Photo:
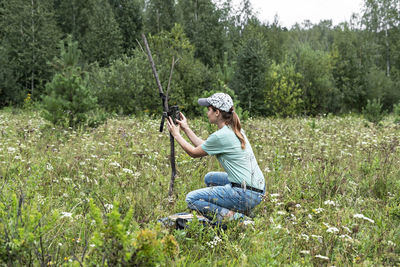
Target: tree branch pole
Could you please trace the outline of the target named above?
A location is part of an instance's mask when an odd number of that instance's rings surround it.
[[[168,96],[165,96],[163,90],[162,86],[159,79],[155,64],[154,63],[150,49],[146,38],[144,34],[142,34],[142,38],[144,42],[145,47],[147,54],[152,70],[154,76],[159,90],[160,97],[162,98],[163,106],[163,112],[164,110],[163,116],[166,115],[169,109],[168,104]],[[173,192],[174,187],[174,183],[176,175],[175,155],[174,142],[174,138],[171,133],[170,136],[170,153],[171,173],[171,177],[168,195],[171,200]],[[173,69],[174,63],[174,58],[173,60],[172,67]],[[170,76],[172,75],[172,68],[171,70]],[[168,92],[169,90],[169,83],[168,85]]]

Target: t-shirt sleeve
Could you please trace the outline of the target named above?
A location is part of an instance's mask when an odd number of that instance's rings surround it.
[[[223,152],[221,142],[216,134],[211,134],[207,139],[201,146],[204,151],[208,154],[211,155],[215,155]]]

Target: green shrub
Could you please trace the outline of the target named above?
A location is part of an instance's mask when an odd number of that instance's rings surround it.
[[[400,123],[400,103],[396,104],[394,104],[393,107],[393,114],[395,118],[394,117],[394,122],[396,123]]]
[[[93,116],[90,118],[89,113],[96,114],[99,110],[96,97],[92,96],[87,86],[88,76],[87,78],[87,73],[83,72],[77,65],[79,59],[80,53],[77,47],[77,42],[68,41],[67,52],[64,47],[64,42],[61,42],[61,57],[55,61],[60,65],[61,71],[54,76],[51,82],[46,84],[46,94],[43,99],[43,106],[45,110],[43,114],[44,118],[56,125],[61,125],[67,127],[74,127],[86,123],[93,125],[97,123]],[[100,115],[99,120],[104,119]]]
[[[300,82],[302,78],[301,74],[296,72],[294,66],[286,63],[278,64],[273,63],[270,68],[267,75],[267,89],[265,102],[268,109],[273,115],[284,117],[299,115],[302,110],[302,104],[303,102],[301,98],[303,93],[300,87]]]
[[[382,111],[382,107],[383,105],[380,100],[381,99],[373,99],[372,101],[368,100],[367,99],[367,104],[363,109],[362,111],[364,118],[371,122],[375,124],[377,124],[381,121],[382,121],[385,115],[385,112]]]

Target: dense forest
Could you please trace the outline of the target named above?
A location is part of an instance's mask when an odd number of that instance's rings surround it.
[[[379,101],[384,109],[390,111],[400,100],[400,6],[398,0],[365,0],[362,10],[344,22],[334,26],[329,19],[313,25],[310,21],[300,22],[289,28],[281,26],[277,17],[274,22],[262,22],[257,18],[249,0],[244,0],[237,6],[230,0],[221,1],[203,0],[29,0],[0,0],[0,107],[11,106],[22,106],[31,102],[44,106],[48,111],[48,116],[55,122],[64,114],[71,114],[69,120],[82,121],[86,118],[77,115],[98,112],[137,115],[158,113],[161,109],[157,88],[143,47],[142,32],[147,36],[161,81],[166,89],[170,74],[172,60],[176,61],[171,82],[170,103],[179,105],[184,112],[194,115],[200,114],[201,110],[196,104],[197,98],[218,91],[229,92],[233,97],[239,111],[254,116],[280,116],[315,115],[333,113],[361,112],[369,101]]]

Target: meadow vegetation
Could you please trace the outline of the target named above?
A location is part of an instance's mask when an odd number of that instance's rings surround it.
[[[3,109],[0,113],[0,263],[11,266],[40,265],[90,266],[94,265],[175,266],[201,266],[205,265],[254,266],[282,265],[301,266],[319,265],[392,266],[400,264],[400,181],[399,126],[388,116],[377,126],[357,116],[323,116],[314,118],[270,119],[248,119],[243,124],[266,178],[267,193],[263,201],[252,214],[255,224],[247,227],[232,221],[226,230],[204,226],[194,220],[186,230],[167,229],[157,223],[157,219],[178,212],[187,211],[185,196],[189,191],[203,187],[203,177],[207,172],[222,169],[214,158],[191,159],[180,147],[176,148],[177,175],[173,202],[168,202],[168,188],[170,176],[168,132],[158,133],[159,119],[147,117],[120,117],[110,118],[98,128],[60,128],[48,125],[37,112],[17,109]],[[189,122],[196,133],[205,138],[215,129],[202,119],[194,119]]]

